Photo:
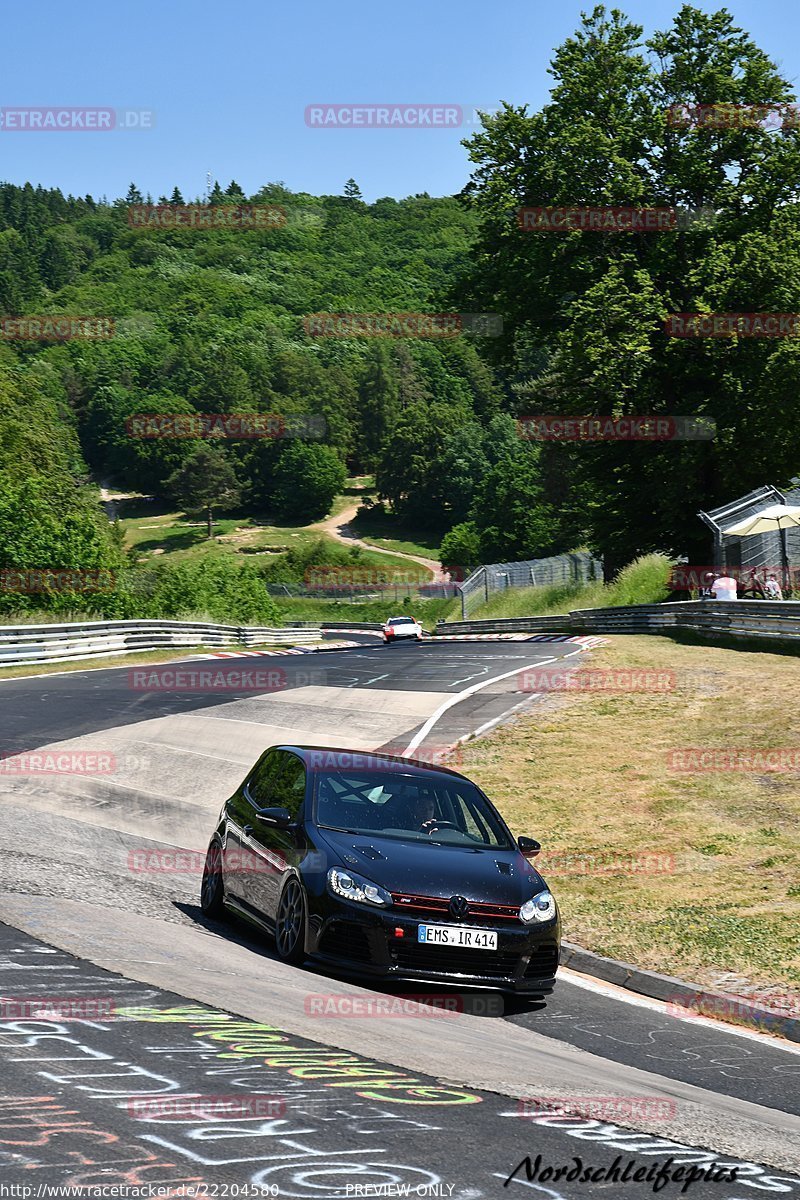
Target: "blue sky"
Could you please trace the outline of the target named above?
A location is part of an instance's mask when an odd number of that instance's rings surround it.
[[[84,0],[79,6],[46,2],[34,7],[4,5],[0,107],[101,106],[154,113],[155,127],[148,131],[66,132],[0,130],[0,179],[20,183],[28,180],[77,194],[122,196],[131,180],[156,197],[177,184],[187,197],[203,194],[208,171],[225,186],[234,177],[248,193],[278,178],[294,191],[338,194],[348,176],[356,178],[366,199],[427,192],[437,196],[458,191],[468,179],[469,163],[460,141],[468,129],[313,129],[304,123],[305,106],[318,103],[433,103],[492,108],[502,100],[539,106],[546,98],[550,80],[546,70],[554,47],[573,31],[592,0],[562,0],[558,3],[463,0],[407,0],[367,4],[303,0],[292,5],[263,0],[244,6],[196,0],[134,5]],[[800,7],[788,0],[736,0],[727,6],[793,83],[800,77]],[[667,25],[679,6],[678,0],[616,1],[649,32]]]

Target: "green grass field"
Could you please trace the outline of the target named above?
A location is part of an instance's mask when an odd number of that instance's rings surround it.
[[[154,561],[167,554],[172,562],[195,560],[212,551],[225,553],[245,561],[269,561],[276,555],[291,549],[297,549],[323,541],[331,546],[331,562],[341,562],[342,545],[312,526],[271,524],[267,518],[256,515],[235,518],[224,515],[214,521],[214,539],[208,540],[205,521],[163,508],[153,513],[154,506],[133,500],[120,505],[120,521],[124,534],[126,547],[134,549],[141,564]],[[402,557],[360,549],[353,561],[354,567],[408,575],[410,563]],[[345,495],[336,499],[344,502],[339,507],[345,507],[352,501]]]
[[[562,910],[565,937],[599,953],[715,988],[734,975],[744,986],[725,986],[736,993],[755,983],[794,997],[793,1007],[800,1014],[800,833],[800,773],[792,765],[746,769],[686,769],[686,748],[735,748],[765,751],[790,746],[795,699],[800,703],[800,665],[796,659],[768,651],[686,646],[660,636],[615,636],[607,645],[581,658],[581,670],[644,672],[669,684],[668,688],[621,692],[592,689],[553,693],[540,705],[485,737],[466,743],[449,764],[477,781],[497,803],[516,833],[538,837],[544,849],[537,863],[556,894]]]
[[[438,561],[441,535],[431,531],[414,530],[396,522],[388,516],[382,519],[374,518],[367,520],[357,518],[351,522],[351,527],[358,537],[382,547]]]
[[[601,579],[584,585],[566,584],[541,587],[517,588],[494,594],[488,602],[470,611],[470,619],[506,618],[539,615],[555,615],[581,609],[639,604],[658,603],[668,599],[669,593],[666,585],[671,561],[663,555],[652,554],[637,559],[622,570],[610,584],[604,584]]]

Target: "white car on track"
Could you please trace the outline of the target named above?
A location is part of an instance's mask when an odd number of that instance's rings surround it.
[[[404,639],[414,639],[421,642],[423,638],[423,631],[421,626],[413,617],[407,616],[388,618],[383,627],[383,636],[384,644],[389,644]]]

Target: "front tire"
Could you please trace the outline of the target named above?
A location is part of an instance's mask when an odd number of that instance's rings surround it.
[[[305,942],[306,906],[302,887],[296,878],[291,878],[287,883],[281,895],[278,907],[275,929],[276,950],[281,960],[292,965],[301,965],[306,957]]]
[[[222,917],[225,911],[224,902],[224,890],[222,856],[222,845],[216,837],[211,842],[207,852],[202,879],[200,900],[203,913],[207,916],[214,918]]]

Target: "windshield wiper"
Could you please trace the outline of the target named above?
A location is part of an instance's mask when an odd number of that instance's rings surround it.
[[[345,832],[354,835],[368,835],[375,832],[373,831],[358,830],[344,827],[335,827],[324,825],[320,825],[319,828],[339,832]]]

